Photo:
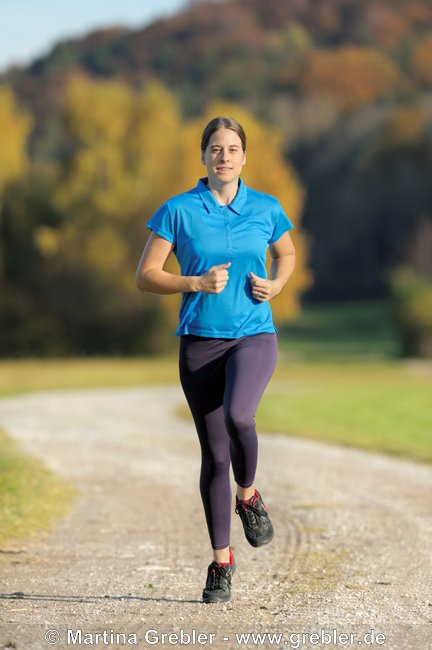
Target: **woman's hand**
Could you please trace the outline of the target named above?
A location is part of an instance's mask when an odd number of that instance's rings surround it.
[[[262,302],[270,300],[280,292],[282,287],[280,282],[277,280],[271,280],[259,277],[252,272],[250,272],[250,277],[252,292],[253,297],[258,301]]]
[[[198,277],[198,290],[205,293],[210,293],[217,294],[222,292],[228,281],[229,277],[227,269],[231,264],[231,262],[218,265],[212,267],[202,275]]]

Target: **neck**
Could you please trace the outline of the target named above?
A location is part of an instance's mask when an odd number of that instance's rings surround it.
[[[228,183],[221,183],[209,178],[208,182],[208,186],[210,190],[215,197],[219,204],[224,205],[228,205],[235,197],[237,193],[239,185],[239,180],[238,178]]]

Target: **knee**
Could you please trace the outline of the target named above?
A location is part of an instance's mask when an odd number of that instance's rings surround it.
[[[254,415],[241,410],[229,409],[225,413],[225,422],[228,432],[232,435],[240,436],[247,433],[251,430],[254,430],[255,426]]]
[[[213,454],[208,456],[202,460],[202,469],[204,474],[208,477],[212,477],[224,475],[229,474],[230,468],[230,457],[229,453],[225,454]]]

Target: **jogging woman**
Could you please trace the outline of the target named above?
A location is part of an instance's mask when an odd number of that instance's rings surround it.
[[[196,187],[170,199],[160,207],[146,224],[152,231],[137,269],[137,285],[142,291],[157,294],[183,293],[176,335],[180,337],[179,354],[179,371],[181,384],[194,419],[202,454],[200,489],[213,555],[203,593],[204,602],[229,601],[235,564],[230,544],[231,506],[230,465],[237,485],[235,512],[240,516],[247,541],[255,548],[266,544],[273,539],[273,527],[262,499],[254,484],[257,462],[258,444],[254,418],[260,399],[274,371],[277,355],[277,330],[274,325],[269,301],[281,291],[294,269],[295,254],[289,230],[293,227],[276,198],[247,188],[240,176],[246,161],[246,136],[241,125],[230,117],[215,117],[204,129],[201,144],[201,158],[208,176],[200,179]],[[182,275],[171,274],[163,269],[171,251],[176,255]],[[272,258],[271,279],[267,278],[265,263],[268,248]]]

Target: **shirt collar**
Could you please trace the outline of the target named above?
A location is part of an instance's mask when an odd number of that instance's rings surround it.
[[[199,179],[196,189],[208,212],[214,212],[220,210],[221,206],[213,195],[208,186],[208,177]],[[237,193],[233,200],[228,204],[228,208],[240,215],[246,202],[247,194],[247,188],[242,179],[239,177],[239,185]]]

